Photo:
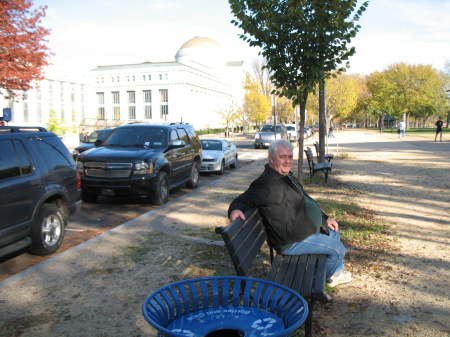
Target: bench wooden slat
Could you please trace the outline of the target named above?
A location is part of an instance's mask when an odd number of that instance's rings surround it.
[[[260,252],[261,247],[267,239],[267,238],[259,213],[251,212],[247,212],[245,221],[241,219],[237,219],[229,226],[221,232],[223,239],[231,257],[238,276],[247,276],[247,272],[257,254]]]

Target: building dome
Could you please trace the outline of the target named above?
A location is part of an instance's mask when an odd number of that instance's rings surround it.
[[[178,51],[175,56],[175,60],[182,63],[191,62],[199,63],[206,66],[211,67],[215,67],[224,64],[223,51],[221,46],[215,41],[207,37],[200,37],[196,36],[183,44]]]

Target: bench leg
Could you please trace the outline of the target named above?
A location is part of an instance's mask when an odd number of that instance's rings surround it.
[[[329,171],[327,170],[324,171],[325,175],[325,183],[327,183],[328,175]]]
[[[309,313],[308,311],[308,316],[305,322],[305,337],[312,337],[312,326],[313,312],[314,306],[317,301],[317,299],[311,299],[308,305]]]

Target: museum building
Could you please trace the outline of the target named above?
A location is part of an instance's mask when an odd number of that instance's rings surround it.
[[[228,61],[224,59],[224,52],[218,42],[206,37],[194,37],[183,44],[176,53],[174,61],[100,66],[90,71],[81,79],[75,80],[53,74],[49,74],[32,89],[25,93],[24,97],[16,101],[5,101],[2,106],[13,110],[10,125],[35,125],[46,126],[53,111],[54,118],[64,120],[65,124],[89,130],[120,125],[131,122],[186,122],[192,124],[198,129],[221,127],[224,121],[218,111],[228,110],[242,98],[238,97],[242,84],[242,61]]]

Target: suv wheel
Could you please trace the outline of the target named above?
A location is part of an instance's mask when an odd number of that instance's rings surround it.
[[[186,183],[186,186],[190,188],[194,188],[198,185],[199,177],[199,165],[197,161],[194,161],[192,166],[190,174],[189,179]]]
[[[37,221],[36,221],[32,230],[32,244],[29,249],[30,253],[40,255],[48,255],[56,252],[62,243],[65,230],[65,221],[59,208],[54,205],[48,204],[42,205],[42,207],[38,215]]]
[[[167,203],[169,195],[169,187],[167,174],[164,172],[160,171],[158,174],[157,178],[156,187],[154,194],[151,199],[151,202],[156,205],[162,205],[166,203]]]
[[[82,200],[86,202],[94,202],[98,199],[98,195],[96,194],[90,193],[83,191],[82,192]]]

